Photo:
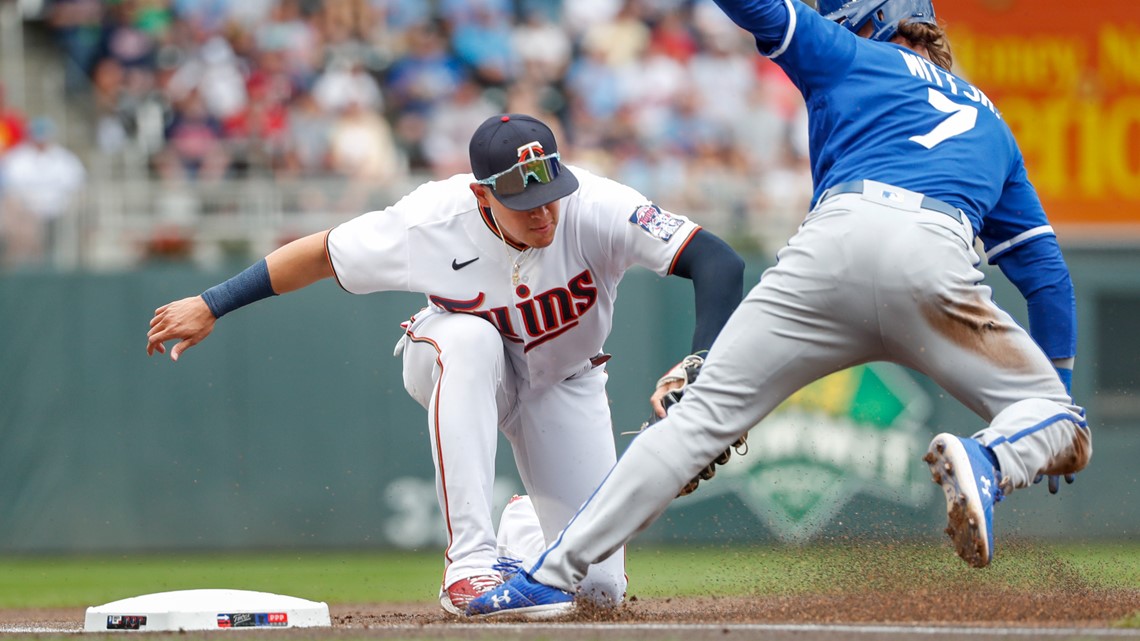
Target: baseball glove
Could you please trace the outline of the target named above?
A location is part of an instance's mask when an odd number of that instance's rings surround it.
[[[686,387],[695,380],[703,364],[703,358],[698,355],[690,355],[684,359],[657,382],[657,388],[671,381],[681,381],[682,387],[667,392],[661,401],[666,413],[682,398]],[[685,496],[695,491],[701,481],[712,479],[716,472],[716,466],[727,464],[734,449],[739,456],[747,453],[747,433],[745,433],[726,450],[714,459],[681,489],[677,496]],[[649,428],[661,419],[653,411],[649,419],[641,426],[642,430]]]

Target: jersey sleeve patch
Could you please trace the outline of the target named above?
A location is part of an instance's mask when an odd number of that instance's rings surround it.
[[[685,221],[661,210],[657,205],[651,204],[638,207],[631,216],[629,220],[651,236],[667,243],[683,225]]]

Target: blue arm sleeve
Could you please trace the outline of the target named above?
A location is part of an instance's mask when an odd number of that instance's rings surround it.
[[[708,349],[742,299],[744,262],[738,254],[721,239],[714,234],[703,229],[697,232],[678,257],[672,273],[693,281],[695,298],[696,320],[691,353],[697,353]]]
[[[1049,358],[1055,360],[1075,357],[1077,334],[1075,294],[1069,271],[1054,235],[1035,238],[1000,255],[996,260],[1002,271],[1027,300],[1030,334]]]
[[[757,41],[764,49],[780,43],[784,38],[788,28],[790,19],[790,5],[784,0],[714,0],[724,13],[740,27],[753,34]]]

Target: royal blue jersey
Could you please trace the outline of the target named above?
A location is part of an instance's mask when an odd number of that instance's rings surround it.
[[[755,36],[759,51],[779,65],[803,95],[809,114],[810,159],[815,191],[813,202],[829,187],[853,180],[876,180],[945,201],[966,213],[990,260],[999,264],[1030,303],[1031,331],[1051,358],[1070,358],[1075,352],[1075,307],[1070,278],[1038,195],[1029,181],[1019,147],[996,107],[979,88],[940,68],[904,46],[861,38],[798,0],[715,0],[731,19]],[[1044,270],[1026,271],[1023,261],[1002,262],[1003,253],[1032,244],[1032,252],[1051,266]]]

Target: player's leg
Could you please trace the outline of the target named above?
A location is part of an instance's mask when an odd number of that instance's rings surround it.
[[[497,533],[497,543],[499,567],[505,579],[524,567],[530,567],[545,550],[547,543],[541,527],[537,513],[529,495],[516,495],[506,505],[500,517]]]
[[[895,262],[884,267],[895,274],[894,286],[881,288],[878,296],[883,309],[883,339],[891,359],[923,372],[990,424],[970,439],[943,433],[935,437],[925,458],[931,469],[933,478],[945,491],[949,524],[947,530],[960,556],[974,567],[987,566],[994,554],[993,505],[1014,489],[1029,485],[1037,474],[1072,473],[1084,467],[1091,452],[1091,436],[1080,407],[1074,405],[1047,357],[1021,327],[992,301],[990,289],[980,283],[984,275],[974,267],[977,260],[969,233],[939,214],[929,213],[927,222],[898,233],[884,250]]]
[[[605,393],[606,373],[601,367],[548,388],[520,392],[518,403],[519,420],[518,429],[507,432],[520,474],[537,514],[544,537],[544,544],[539,552],[545,551],[545,544],[553,541],[613,466],[616,456],[608,398]],[[600,604],[616,604],[622,600],[626,586],[624,554],[619,553],[589,568],[579,585],[583,594]],[[537,560],[537,555],[531,555],[530,564]]]
[[[404,351],[404,378],[407,391],[427,409],[429,433],[436,472],[437,495],[448,537],[441,604],[448,611],[461,615],[469,597],[484,590],[498,574],[493,568],[497,561],[496,536],[492,516],[492,506],[498,426],[513,403],[514,375],[497,330],[488,322],[468,314],[420,314],[409,329]]]
[[[528,571],[539,583],[569,591],[584,574],[589,564],[607,558],[660,515],[683,486],[708,463],[791,394],[813,380],[866,360],[879,343],[871,344],[865,323],[849,321],[874,318],[874,305],[858,270],[846,269],[842,261],[851,255],[843,250],[847,226],[805,225],[734,313],[711,348],[700,375],[667,417],[639,435],[624,452],[621,459],[539,562]],[[833,282],[835,273],[847,274],[854,280],[846,286]]]
[[[1074,404],[1050,361],[1025,330],[992,300],[990,287],[981,284],[983,274],[974,267],[977,257],[972,248],[934,223],[914,229],[913,236],[901,238],[888,249],[900,266],[923,260],[936,268],[924,270],[899,270],[902,286],[879,291],[883,314],[883,338],[892,359],[926,374],[990,424],[973,436],[993,450],[1000,463],[1005,491],[1030,485],[1037,474],[1080,471],[1091,452],[1090,436],[1081,408]],[[929,214],[937,224],[943,222],[941,214]]]

